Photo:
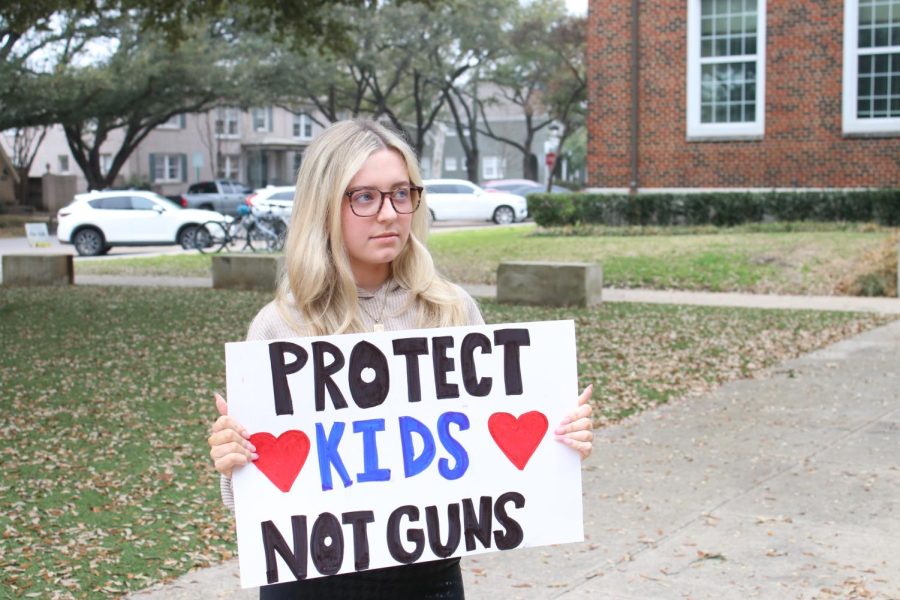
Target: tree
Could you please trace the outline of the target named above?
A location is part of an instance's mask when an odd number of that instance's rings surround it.
[[[504,51],[485,73],[483,78],[496,86],[499,100],[475,98],[481,118],[479,132],[515,148],[522,154],[524,178],[538,180],[538,161],[532,149],[535,135],[561,115],[560,111],[571,111],[573,102],[577,102],[578,93],[572,94],[572,67],[581,69],[575,88],[584,83],[583,66],[584,40],[583,19],[568,18],[561,0],[537,0],[517,10],[511,27],[504,35]],[[487,113],[487,107],[501,102],[516,106],[525,121],[521,137],[503,133],[495,130]],[[576,34],[576,40],[569,40],[567,36]]]
[[[29,174],[38,150],[46,135],[47,127],[25,127],[12,129],[7,136],[12,151],[11,160],[18,176],[18,182],[16,186],[15,195],[20,203],[25,202],[29,196]]]
[[[35,73],[27,79],[33,106],[29,113],[20,115],[28,124],[59,123],[64,129],[69,147],[91,188],[103,188],[112,184],[126,160],[151,130],[179,114],[205,111],[218,103],[237,101],[245,89],[252,89],[252,71],[247,63],[236,60],[242,50],[239,43],[229,42],[220,27],[212,25],[196,25],[190,36],[176,47],[171,47],[161,38],[141,34],[130,17],[122,16],[106,23],[108,36],[117,42],[110,56],[87,66],[59,61],[54,73]],[[100,160],[100,149],[114,130],[122,130],[121,141],[106,172]]]
[[[554,177],[559,174],[562,152],[571,136],[584,129],[586,120],[587,100],[587,90],[585,56],[586,42],[586,18],[566,17],[554,24],[548,34],[558,67],[547,82],[545,96],[545,101],[553,118],[561,127],[556,163],[550,171],[547,183],[547,192],[551,190]]]

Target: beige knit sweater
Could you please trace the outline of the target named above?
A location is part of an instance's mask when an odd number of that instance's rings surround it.
[[[358,289],[358,296],[361,308],[361,318],[365,327],[371,331],[377,319],[382,322],[386,331],[416,329],[416,311],[411,292],[392,280],[389,280],[374,292],[363,289]],[[270,340],[297,337],[297,332],[284,320],[274,301],[263,307],[253,320],[248,330],[247,341]],[[466,304],[467,325],[482,325],[484,321],[477,305],[470,295],[461,288],[456,288]],[[234,510],[233,492],[231,478],[222,475],[220,479],[220,489],[223,502],[229,509]],[[298,312],[297,319],[303,322]]]

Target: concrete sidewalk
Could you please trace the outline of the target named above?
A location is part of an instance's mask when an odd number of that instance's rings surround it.
[[[604,288],[603,300],[609,302],[629,302],[759,308],[820,310],[854,312],[870,312],[886,314],[900,314],[900,298],[874,298],[843,296],[809,296],[767,295],[731,293],[693,292],[668,290],[622,289]],[[75,285],[174,287],[212,287],[211,279],[204,277],[175,277],[79,275],[75,273]],[[473,296],[479,298],[496,298],[496,285],[465,284],[464,288]]]
[[[583,468],[586,539],[583,543],[483,555],[463,560],[467,597],[540,599],[753,598],[900,598],[900,321],[887,325],[764,372],[759,378],[729,383],[710,395],[681,400],[597,432],[594,452]],[[256,598],[254,590],[239,590],[236,560],[194,572],[166,585],[130,596],[136,600],[231,599]]]

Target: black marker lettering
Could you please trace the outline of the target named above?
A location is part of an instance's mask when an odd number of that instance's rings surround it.
[[[326,387],[336,409],[347,408],[347,403],[339,389],[332,379],[332,375],[338,372],[344,365],[344,358],[337,346],[325,341],[312,342],[314,369],[315,401],[315,410],[320,412],[325,410],[325,391]],[[334,359],[330,365],[325,366],[324,357],[327,352]]]
[[[406,505],[398,508],[392,512],[388,520],[387,529],[387,541],[390,554],[397,561],[403,564],[409,564],[415,562],[421,555],[424,549],[424,535],[421,529],[410,529],[407,533],[407,539],[415,544],[413,552],[407,552],[402,545],[400,537],[400,521],[403,516],[408,516],[411,522],[416,522],[419,518],[419,510],[415,506]]]
[[[410,402],[419,402],[421,399],[421,389],[418,356],[428,354],[427,338],[406,338],[393,340],[393,350],[395,355],[401,355],[406,356],[408,398]]]
[[[494,332],[494,344],[504,346],[504,372],[505,394],[510,395],[519,395],[523,394],[519,347],[530,345],[529,330],[521,328],[517,329],[499,329]]]
[[[278,582],[277,564],[275,555],[276,551],[280,555],[297,580],[304,580],[307,576],[307,550],[306,541],[307,533],[305,516],[292,516],[291,520],[293,539],[293,553],[288,546],[285,540],[272,521],[265,521],[261,523],[261,527],[265,557],[267,584]]]
[[[490,496],[481,496],[479,506],[479,513],[476,517],[472,499],[467,498],[462,500],[463,512],[463,519],[465,536],[466,550],[471,551],[476,549],[475,539],[477,538],[481,543],[484,548],[491,548],[492,510],[492,500]]]
[[[489,339],[484,335],[480,333],[469,333],[464,338],[461,347],[461,357],[460,355],[463,383],[467,393],[473,396],[486,396],[490,393],[492,386],[492,377],[485,377],[478,379],[473,355],[476,348],[480,349],[482,354],[491,353],[491,344]]]
[[[356,405],[363,409],[375,407],[383,403],[388,393],[390,383],[388,363],[383,353],[374,345],[364,340],[355,345],[350,355],[349,374],[349,384],[351,395]],[[370,382],[363,381],[362,372],[368,368],[374,372],[374,377]]]
[[[460,513],[459,504],[454,503],[447,506],[448,518],[448,539],[446,544],[442,544],[440,538],[440,521],[436,506],[429,506],[425,508],[426,516],[426,521],[429,544],[435,555],[441,558],[446,558],[453,554],[459,545],[461,534]]]
[[[369,568],[370,561],[370,557],[367,533],[367,524],[374,522],[374,513],[371,511],[356,511],[342,514],[342,522],[345,524],[351,524],[353,529],[354,559],[354,567],[356,571],[361,571]]]
[[[438,399],[459,398],[458,386],[447,382],[446,376],[448,372],[454,370],[454,359],[447,356],[447,349],[453,347],[454,341],[453,336],[437,336],[432,339],[432,354],[434,373],[436,395]]]
[[[508,516],[505,505],[508,502],[512,502],[517,510],[525,506],[525,499],[523,495],[517,492],[507,492],[498,497],[494,506],[494,510],[498,524],[505,528],[505,532],[497,529],[494,533],[494,538],[496,546],[499,550],[507,550],[512,549],[521,544],[524,538],[523,531],[518,522]]]
[[[270,365],[272,376],[275,407],[276,415],[293,414],[292,400],[287,378],[290,374],[298,372],[306,363],[308,359],[308,354],[305,349],[298,345],[288,342],[271,342],[269,346]],[[294,358],[293,362],[285,363],[285,353],[291,354]]]
[[[338,572],[343,560],[343,533],[340,523],[334,515],[326,512],[319,515],[312,528],[310,542],[312,561],[317,570],[324,575],[332,575]],[[330,539],[330,543],[326,544],[326,539]]]

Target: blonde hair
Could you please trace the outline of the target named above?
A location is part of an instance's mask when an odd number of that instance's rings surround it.
[[[285,268],[279,285],[276,301],[280,314],[302,335],[325,335],[363,331],[357,294],[357,287],[343,243],[341,220],[341,206],[347,186],[369,157],[378,150],[389,149],[398,152],[405,161],[411,184],[423,185],[416,158],[406,142],[388,129],[371,120],[349,120],[335,123],[318,135],[308,148],[298,174],[294,203],[286,244]],[[409,291],[417,309],[417,327],[436,327],[468,324],[464,300],[455,286],[436,273],[432,258],[425,245],[428,229],[428,209],[424,193],[420,207],[412,214],[410,238],[391,265],[393,279]]]

